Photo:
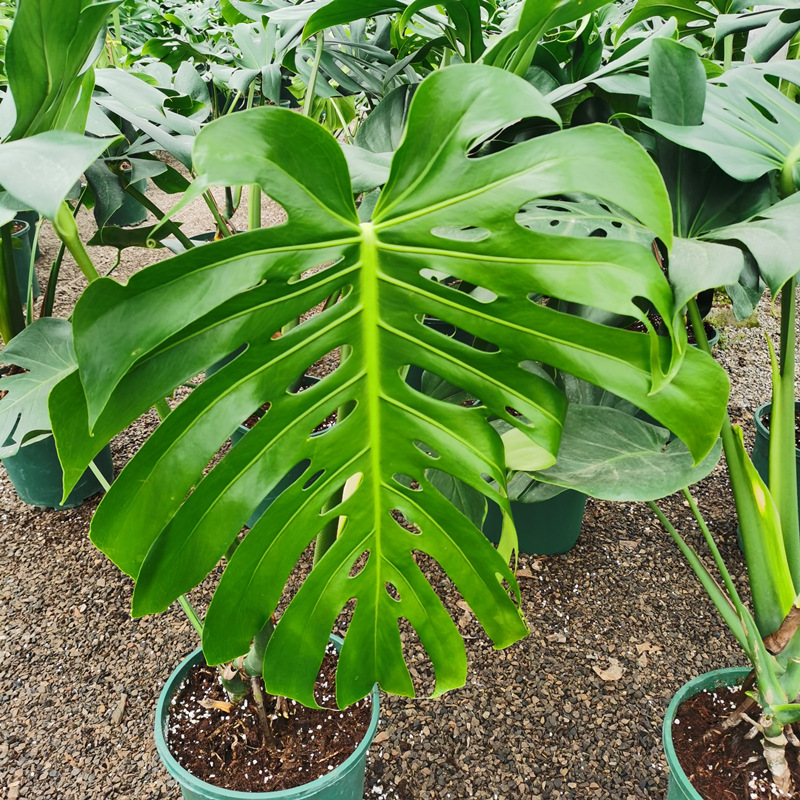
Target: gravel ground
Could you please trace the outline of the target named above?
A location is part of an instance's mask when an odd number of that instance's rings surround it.
[[[643,505],[589,501],[580,542],[567,556],[520,559],[522,598],[532,635],[503,652],[495,651],[470,615],[456,608],[471,660],[467,686],[433,701],[382,697],[382,720],[368,766],[365,797],[411,798],[645,798],[664,799],[667,779],[659,731],[668,700],[682,683],[703,671],[742,663],[742,656],[671,541]],[[162,684],[182,656],[196,646],[195,634],[178,610],[135,621],[129,619],[131,583],[88,543],[87,530],[97,500],[65,512],[39,511],[20,504],[2,468],[0,473],[0,797],[72,800],[178,800],[180,792],[157,760],[151,732],[155,703]],[[751,411],[768,397],[768,365],[763,332],[777,332],[777,321],[763,302],[755,327],[728,326],[722,312],[722,342],[716,353],[735,381],[730,412],[749,432]],[[721,466],[696,490],[735,577],[744,586],[731,498]],[[113,447],[117,469],[134,453],[156,423],[151,414],[115,440]],[[64,314],[82,285],[79,275],[69,275],[58,305]],[[152,258],[151,253],[127,253],[118,273],[124,277]],[[689,512],[679,497],[667,500],[673,518],[689,528]],[[433,577],[452,608],[459,598],[443,576]],[[45,257],[53,255],[55,244],[46,233],[43,245]],[[113,253],[100,251],[100,264],[113,264]],[[274,208],[265,208],[265,219],[277,219]]]

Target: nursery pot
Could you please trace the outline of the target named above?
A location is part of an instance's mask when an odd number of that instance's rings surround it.
[[[684,701],[705,690],[733,686],[744,680],[751,671],[751,667],[735,667],[717,670],[698,676],[681,687],[668,706],[662,729],[662,738],[669,770],[667,800],[702,800],[701,796],[693,787],[678,761],[673,744],[672,729],[680,704]]]
[[[167,771],[178,781],[184,800],[361,800],[363,796],[367,752],[376,732],[379,719],[379,699],[377,685],[371,693],[372,710],[370,724],[364,738],[347,760],[328,773],[304,785],[281,791],[267,792],[244,792],[225,789],[210,784],[196,777],[183,768],[171,754],[166,741],[170,701],[194,665],[203,662],[202,648],[198,648],[184,660],[170,676],[161,693],[156,710],[155,723],[155,737],[158,754]],[[338,650],[341,646],[341,639],[331,635],[331,640]]]
[[[16,220],[20,221],[27,222],[29,226],[28,233],[28,238],[31,248],[33,247],[35,235],[35,228],[40,218],[39,214],[36,211],[31,210],[27,211],[16,212]],[[35,258],[37,259],[41,256],[40,249],[38,242],[36,243]]]
[[[767,484],[769,477],[769,453],[770,431],[764,424],[763,418],[770,413],[772,404],[768,403],[757,408],[754,414],[756,433],[752,457],[753,464],[761,477]],[[800,510],[800,451],[796,447],[795,454],[797,468],[798,496],[798,506]],[[795,401],[795,415],[800,408],[800,402]]]
[[[15,219],[13,223],[15,230],[12,236],[14,240],[13,256],[18,287],[20,304],[25,305],[27,301],[27,292],[29,277],[32,271],[31,258],[31,247],[30,236],[31,226],[25,220]],[[34,271],[33,275],[32,286],[34,300],[40,296],[40,288]]]
[[[63,474],[52,434],[45,438],[22,446],[15,455],[2,459],[10,480],[21,500],[31,506],[54,508],[58,510],[70,508],[80,505],[87,498],[103,490],[102,486],[91,469],[87,469],[64,503],[61,505]],[[113,480],[113,465],[110,447],[106,446],[95,458],[95,463],[102,474],[109,483]]]
[[[554,555],[566,553],[575,545],[581,530],[587,495],[574,490],[566,490],[553,497],[539,502],[527,503],[511,501],[511,510],[517,531],[519,552],[534,555]],[[498,505],[490,501],[487,516],[484,523],[483,530],[488,539],[495,544],[499,543],[502,526],[502,515]]]

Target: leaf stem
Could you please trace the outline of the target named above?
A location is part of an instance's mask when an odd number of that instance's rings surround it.
[[[155,402],[155,409],[159,417],[159,420],[162,421],[171,413],[171,409],[166,399],[163,398]]]
[[[316,43],[315,55],[312,64],[312,68],[306,93],[303,106],[303,115],[307,117],[311,116],[316,85],[322,53],[324,41],[324,33],[321,31],[315,35]]]
[[[179,604],[192,625],[200,637],[202,638],[203,632],[203,623],[199,616],[185,595],[179,595],[178,600]]]
[[[76,222],[71,207],[63,200],[56,216],[52,221],[56,233],[65,245],[89,283],[100,277],[80,238]]]
[[[145,194],[141,192],[126,180],[122,172],[120,174],[122,184],[125,191],[138,202],[149,211],[160,221],[166,216]],[[165,225],[187,250],[192,249],[195,245],[181,230],[179,225],[169,220]]]
[[[253,184],[249,186],[248,197],[248,230],[255,230],[261,227],[261,188],[259,184]]]
[[[214,199],[209,190],[201,194],[215,220],[221,236],[228,237],[232,235],[230,230],[222,217]]]

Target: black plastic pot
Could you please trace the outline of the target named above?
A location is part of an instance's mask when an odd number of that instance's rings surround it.
[[[753,463],[762,479],[769,485],[769,453],[770,431],[764,424],[763,418],[770,413],[772,404],[768,403],[757,408],[754,414],[756,433],[752,457]],[[800,450],[795,448],[797,471],[798,493],[798,508],[800,512]],[[795,402],[795,414],[800,408],[800,402]]]
[[[49,435],[44,439],[22,446],[15,455],[3,459],[3,463],[11,481],[21,500],[31,506],[53,508],[59,510],[75,507],[91,496],[104,489],[90,468],[85,472],[64,503],[61,505],[63,473],[57,454],[53,437]],[[113,465],[110,447],[106,446],[94,460],[103,477],[110,483],[113,479]]]
[[[577,542],[581,529],[587,496],[575,490],[567,490],[547,500],[533,503],[511,502],[512,513],[517,533],[520,553],[536,555],[556,555],[568,552]],[[495,544],[499,543],[502,525],[502,516],[499,506],[489,501],[489,507],[483,530],[488,539]]]

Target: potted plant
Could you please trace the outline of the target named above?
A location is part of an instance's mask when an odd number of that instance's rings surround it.
[[[72,211],[64,200],[86,167],[109,145],[109,139],[91,139],[76,132],[84,128],[87,110],[85,93],[92,74],[85,67],[113,2],[78,4],[64,0],[46,5],[38,0],[24,0],[18,4],[6,51],[6,66],[10,96],[14,101],[15,118],[0,144],[0,183],[5,191],[0,218],[2,245],[2,275],[0,281],[0,334],[5,345],[2,358],[7,367],[0,388],[0,454],[22,497],[37,505],[60,505],[62,476],[56,455],[47,414],[47,394],[54,383],[75,367],[68,321],[35,318],[31,302],[24,314],[20,300],[28,295],[28,285],[18,285],[12,241],[14,213],[30,209],[51,220],[57,233],[89,282],[99,276],[80,241]],[[80,478],[81,487],[69,496],[67,504],[72,505],[100,488],[90,473]],[[109,451],[100,459],[107,478],[111,478]],[[61,82],[53,84],[44,61],[61,76]]]
[[[270,693],[316,706],[313,686],[334,620],[352,597],[357,604],[337,662],[336,702],[344,707],[368,695],[376,681],[387,692],[413,696],[414,685],[403,658],[398,619],[413,625],[434,664],[437,694],[464,683],[467,664],[461,637],[412,554],[431,555],[452,578],[498,648],[526,635],[511,558],[516,545],[506,490],[504,444],[489,418],[502,419],[536,446],[540,466],[555,462],[566,405],[561,390],[521,363],[537,358],[599,383],[647,410],[682,437],[696,462],[708,455],[716,441],[727,394],[725,375],[707,355],[689,347],[671,292],[650,248],[633,243],[535,234],[515,222],[517,210],[533,198],[577,190],[603,197],[634,213],[667,243],[672,230],[668,200],[657,171],[638,145],[609,126],[561,132],[484,156],[480,147],[524,113],[558,122],[557,114],[529,84],[501,70],[467,64],[439,71],[422,83],[412,102],[406,133],[370,222],[358,219],[342,149],[317,123],[282,108],[258,108],[213,122],[198,135],[194,150],[195,181],[183,202],[214,185],[258,184],[288,211],[287,223],[209,244],[147,268],[121,287],[109,279],[94,281],[75,308],[74,329],[79,368],[50,393],[50,413],[68,488],[102,444],[179,384],[246,344],[246,348],[172,410],[112,486],[92,519],[91,540],[134,580],[133,615],[160,612],[205,578],[227,552],[225,568],[201,627],[206,663],[222,665],[243,657]],[[528,297],[537,291],[642,317],[633,297],[645,297],[659,309],[672,338],[615,329],[535,304]],[[464,513],[445,500],[425,475],[432,467],[462,481],[500,506],[506,523],[496,550]],[[438,401],[410,388],[403,378],[409,365],[422,366],[481,399],[470,408]],[[287,579],[304,548],[316,539],[315,565],[273,629],[272,616]],[[203,470],[241,421],[267,402],[269,411],[204,478]],[[307,368],[331,351],[341,352],[339,367],[303,393],[290,390]],[[238,532],[260,500],[300,464],[303,469],[239,543]],[[439,317],[495,346],[480,351],[424,325],[425,315]],[[483,301],[427,278],[430,264],[487,290]],[[285,325],[330,297],[324,311],[275,336]],[[310,436],[317,424],[338,409],[338,423],[320,436]],[[711,390],[699,403],[689,399],[701,379]],[[463,226],[472,226],[481,236],[461,236]]]
[[[705,538],[722,581],[716,580],[655,503],[650,505],[680,548],[741,647],[752,668],[702,676],[683,689],[672,702],[663,728],[675,797],[701,798],[700,792],[692,787],[675,755],[673,742],[682,712],[679,704],[705,689],[744,682],[740,701],[733,709],[729,706],[719,716],[708,718],[709,733],[698,729],[695,737],[701,749],[711,752],[719,763],[722,736],[744,737],[743,727],[750,731],[746,738],[758,738],[769,775],[765,792],[792,797],[797,789],[787,758],[787,747],[800,745],[793,726],[800,722],[800,678],[796,669],[800,636],[800,614],[797,600],[800,583],[800,535],[796,513],[796,462],[786,443],[794,447],[794,428],[782,428],[783,443],[779,442],[776,430],[770,440],[771,455],[784,474],[784,479],[767,487],[744,449],[741,431],[726,421],[722,437],[741,530],[754,613],[743,603],[712,536],[690,492],[683,492]],[[737,757],[735,765],[723,764],[723,772],[733,766],[732,796],[749,798],[761,782],[753,777],[762,767],[757,757],[747,764]],[[780,396],[784,382],[793,382],[793,373],[783,372],[770,345],[773,362],[773,395]],[[794,324],[785,344],[795,347]],[[794,292],[794,279],[783,286],[783,292]],[[790,502],[780,502],[784,491],[790,495]]]

